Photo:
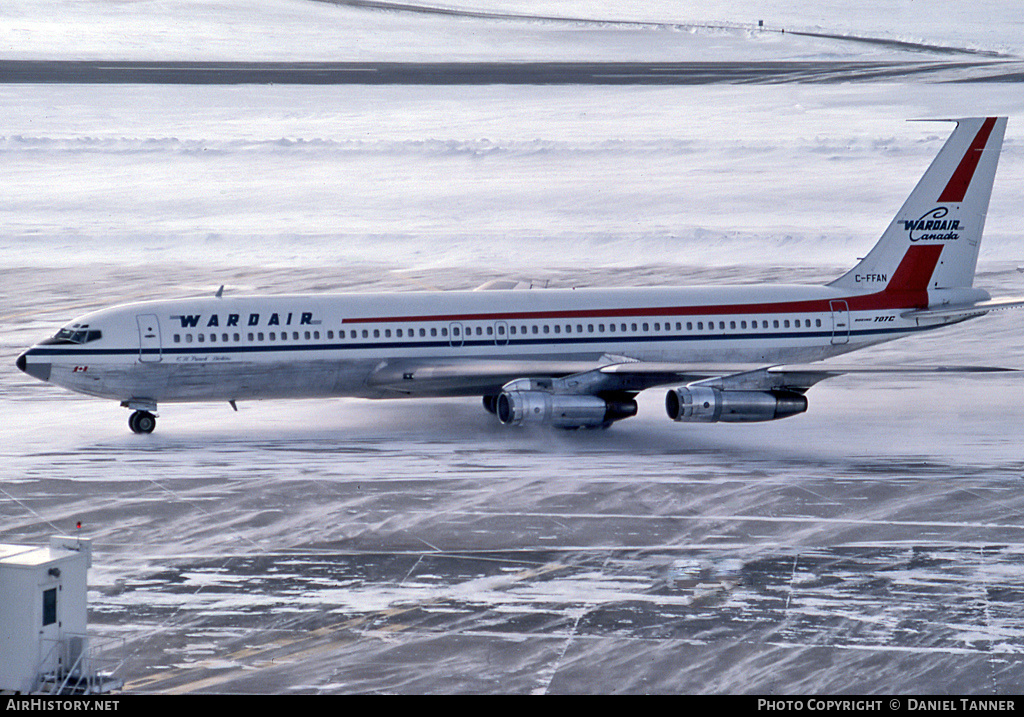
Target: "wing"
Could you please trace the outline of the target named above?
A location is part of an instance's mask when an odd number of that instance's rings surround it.
[[[542,389],[556,393],[590,395],[617,393],[635,394],[652,387],[696,384],[726,391],[785,391],[803,393],[817,383],[828,378],[846,374],[890,375],[1011,372],[1017,369],[979,366],[861,366],[830,364],[783,365],[769,366],[750,364],[696,364],[643,362],[620,356],[605,355],[595,361],[458,359],[448,360],[402,360],[381,362],[367,379],[367,386],[382,397],[496,396],[511,382],[523,379],[546,381]]]

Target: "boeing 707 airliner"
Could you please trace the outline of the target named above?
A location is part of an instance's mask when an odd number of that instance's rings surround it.
[[[1023,306],[1023,299],[992,300],[986,291],[973,287],[978,252],[1007,118],[962,118],[875,247],[850,271],[826,285],[774,285],[619,289],[521,290],[245,297],[213,296],[120,305],[81,316],[17,358],[18,368],[34,377],[80,393],[116,400],[133,411],[128,424],[136,434],[153,432],[158,404],[183,402],[342,397],[374,398],[480,396],[486,409],[505,425],[543,424],[563,428],[605,427],[636,414],[638,392],[667,386],[666,410],[678,422],[753,422],[785,418],[807,410],[806,392],[817,382],[843,371],[812,363],[878,343],[933,330],[1001,309]]]

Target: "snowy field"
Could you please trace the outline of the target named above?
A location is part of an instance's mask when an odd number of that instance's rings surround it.
[[[81,523],[95,543],[90,595],[92,627],[127,639],[129,688],[141,691],[332,692],[1018,693],[1024,685],[1021,597],[1024,568],[1024,382],[1006,375],[901,379],[834,378],[811,389],[807,414],[767,425],[681,426],[665,418],[661,390],[642,395],[639,417],[594,434],[502,430],[474,399],[379,403],[351,400],[166,406],[153,436],[130,435],[124,409],[38,383],[14,369],[17,353],[88,309],[131,300],[226,293],[467,288],[504,276],[555,286],[828,281],[869,250],[948,135],[951,125],[904,120],[982,114],[1010,115],[975,284],[997,296],[1024,295],[1024,96],[1018,84],[906,82],[881,83],[630,87],[0,85],[0,543],[40,543]],[[535,16],[522,20],[386,11],[294,0],[218,3],[90,1],[60,6],[17,0],[0,7],[0,55],[7,59],[626,60],[902,59],[921,55],[895,46],[753,31],[760,18],[766,25],[1018,56],[1024,36],[1015,3],[991,3],[984,13],[952,3],[827,3],[813,14],[776,3],[594,3],[513,2],[445,3],[446,8]],[[1007,312],[857,354],[866,362],[1024,366],[1022,313]],[[581,20],[642,20],[646,26]]]

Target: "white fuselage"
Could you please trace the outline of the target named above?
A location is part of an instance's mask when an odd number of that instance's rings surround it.
[[[782,286],[537,290],[202,298],[121,305],[82,316],[66,328],[78,341],[42,342],[25,353],[28,373],[76,392],[125,401],[170,402],[349,396],[380,398],[412,395],[374,381],[375,372],[402,361],[442,364],[470,360],[561,362],[570,374],[573,362],[582,370],[617,360],[697,364],[777,364],[815,361],[947,323],[903,319],[900,314],[928,298],[872,293],[851,295],[831,286]],[[464,380],[451,385],[440,384],[414,395],[486,395],[500,392],[501,382],[492,376],[480,381]]]

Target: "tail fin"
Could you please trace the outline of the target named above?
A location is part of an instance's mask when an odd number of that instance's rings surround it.
[[[972,287],[978,254],[997,164],[1006,126],[1006,117],[957,119],[957,126],[877,244],[858,265],[829,285],[855,291],[913,291]]]

